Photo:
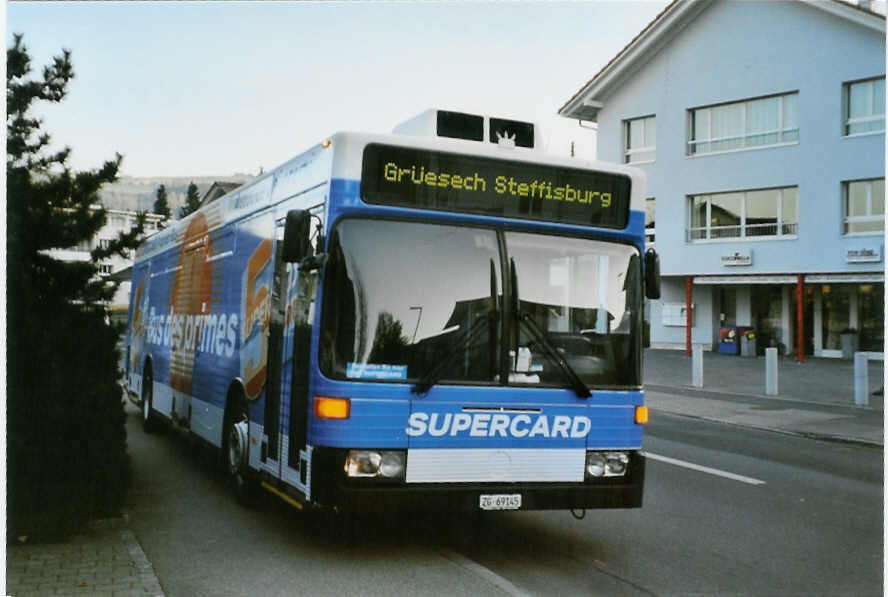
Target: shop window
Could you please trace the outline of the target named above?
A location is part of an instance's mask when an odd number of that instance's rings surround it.
[[[757,353],[763,354],[766,347],[777,347],[780,354],[786,354],[792,343],[791,338],[785,337],[782,326],[783,289],[781,285],[756,285],[751,288],[751,300],[752,320],[757,336]]]
[[[850,317],[851,287],[847,285],[826,284],[822,285],[822,327],[823,349],[828,350],[841,350],[841,334],[849,329]]]
[[[885,193],[884,178],[877,179],[843,182],[844,224],[844,234],[848,235],[861,234],[880,234],[884,233],[885,211]]]
[[[872,283],[870,284],[861,284],[858,288],[858,316],[860,337],[859,342],[860,351],[884,352],[884,283]]]

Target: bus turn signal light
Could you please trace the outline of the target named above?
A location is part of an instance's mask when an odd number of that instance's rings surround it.
[[[649,419],[649,414],[647,406],[637,406],[635,409],[635,424],[646,424]]]
[[[314,413],[316,417],[323,419],[347,419],[350,415],[350,400],[346,398],[338,398],[320,397],[316,396],[314,399]]]

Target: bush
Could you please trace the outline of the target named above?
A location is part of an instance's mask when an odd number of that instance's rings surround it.
[[[61,538],[77,530],[91,517],[116,515],[123,504],[130,472],[126,450],[125,417],[116,368],[96,365],[117,362],[116,337],[100,313],[71,311],[53,319],[51,329],[37,322],[29,328],[34,332],[17,357],[10,356],[10,378],[8,412],[8,522],[10,532],[40,539]]]
[[[43,70],[43,80],[26,80],[31,62],[18,34],[7,54],[7,440],[7,529],[12,537],[24,535],[38,539],[59,539],[77,530],[91,517],[117,514],[125,498],[129,469],[116,345],[121,329],[109,323],[104,308],[117,288],[97,275],[99,261],[137,246],[145,220],[140,217],[134,229],[92,252],[90,262],[63,262],[49,256],[50,249],[70,247],[93,238],[106,221],[105,210],[93,208],[100,185],[115,180],[122,157],[118,156],[95,171],[71,173],[66,165],[69,149],[46,155],[50,137],[40,131],[41,121],[27,115],[34,100],[60,102],[73,75],[68,51]]]

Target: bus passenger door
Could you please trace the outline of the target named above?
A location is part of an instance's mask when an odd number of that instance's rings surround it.
[[[305,452],[307,425],[309,361],[317,272],[300,272],[297,264],[286,263],[280,258],[284,229],[283,220],[276,225],[268,346],[268,371],[265,407],[265,432],[268,439],[264,465],[267,470],[307,494],[307,469]]]
[[[272,275],[269,320],[265,401],[264,426],[267,442],[262,454],[265,468],[270,470],[276,478],[281,476],[281,387],[282,355],[284,350],[285,318],[287,300],[288,268],[281,258],[283,231],[282,223],[278,223],[275,228],[275,236],[273,252]]]
[[[286,316],[282,385],[285,406],[284,425],[286,432],[285,448],[282,454],[283,467],[282,478],[288,483],[303,492],[309,499],[308,456],[305,451],[307,434],[309,395],[310,354],[318,271],[299,271],[297,264],[288,264],[289,284]]]

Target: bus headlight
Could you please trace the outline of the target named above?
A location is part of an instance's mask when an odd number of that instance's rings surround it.
[[[345,471],[349,477],[374,477],[378,474],[380,465],[382,461],[382,457],[379,452],[359,450],[351,450],[348,454],[345,465]]]
[[[405,460],[403,452],[390,451],[382,452],[382,462],[379,468],[380,475],[387,478],[399,478],[404,476],[405,470]]]
[[[606,468],[606,460],[601,454],[593,452],[587,452],[586,459],[586,465],[585,469],[587,478],[592,477],[600,477],[604,476]]]
[[[347,476],[353,478],[370,478],[379,477],[389,479],[403,479],[405,474],[406,454],[402,451],[351,450],[349,450],[345,463],[345,471]]]
[[[608,453],[605,455],[606,461],[606,469],[605,476],[621,476],[625,475],[628,467],[628,454],[621,452],[617,453]]]
[[[586,453],[585,479],[588,480],[594,478],[625,476],[628,469],[629,457],[628,453],[622,452],[590,452]]]

